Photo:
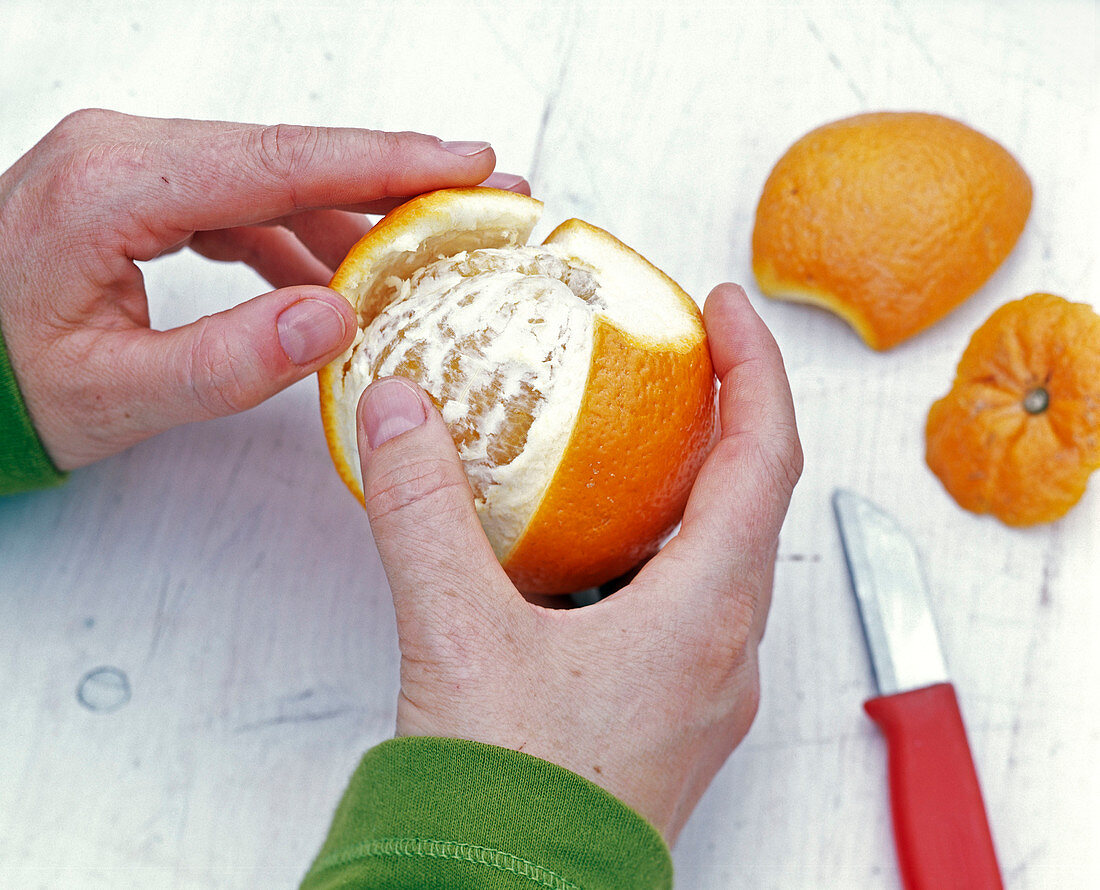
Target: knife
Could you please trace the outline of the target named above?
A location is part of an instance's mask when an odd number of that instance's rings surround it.
[[[886,738],[892,818],[900,872],[906,890],[983,890],[1003,886],[981,792],[954,687],[950,684],[932,618],[915,545],[897,523],[877,506],[850,491],[836,490],[833,503],[879,694],[865,702],[864,707]]]

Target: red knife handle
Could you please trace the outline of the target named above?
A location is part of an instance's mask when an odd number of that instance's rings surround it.
[[[864,709],[882,730],[887,742],[892,815],[900,870],[906,890],[984,890],[1003,887],[980,788],[954,688],[950,683],[944,683],[868,700]]]

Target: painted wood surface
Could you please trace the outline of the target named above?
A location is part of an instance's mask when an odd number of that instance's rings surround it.
[[[4,3],[0,8],[0,164],[7,167],[68,111],[91,105],[150,115],[418,129],[452,139],[491,139],[502,169],[525,174],[546,204],[545,229],[572,215],[605,227],[652,259],[701,300],[719,280],[742,281],[785,352],[808,461],[781,539],[774,603],[762,655],[763,701],[756,725],[703,799],[675,851],[678,888],[896,888],[882,740],[860,708],[873,687],[828,500],[838,484],[864,493],[901,518],[920,546],[949,668],[957,684],[1008,888],[1100,887],[1100,482],[1062,522],[1019,532],[957,509],[922,463],[926,408],[946,390],[968,335],[999,304],[1039,289],[1098,304],[1098,6],[1091,0],[707,4],[441,3]],[[64,488],[0,501],[0,888],[292,888],[309,863],[359,754],[392,732],[398,654],[387,587],[363,516],[329,466],[312,382],[308,380],[243,416],[179,429],[77,473]],[[765,301],[751,280],[749,245],[755,203],[770,166],[794,139],[817,124],[862,110],[927,109],[963,119],[1007,145],[1033,177],[1037,199],[1017,250],[984,289],[938,326],[887,354],[872,354],[840,321],[820,311]],[[180,253],[145,265],[155,325],[165,328],[218,310],[267,289],[253,273]]]

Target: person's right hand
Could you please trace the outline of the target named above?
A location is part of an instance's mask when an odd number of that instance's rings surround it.
[[[0,178],[0,327],[23,399],[41,441],[58,469],[69,470],[114,453],[171,426],[245,410],[322,367],[348,347],[356,330],[355,312],[343,297],[325,287],[338,263],[370,225],[363,212],[384,212],[406,197],[437,188],[486,184],[529,193],[529,185],[519,176],[491,176],[496,159],[487,142],[447,142],[419,133],[141,118],[88,109],[68,116]],[[279,290],[170,331],[152,331],[143,277],[135,261],[149,260],[187,245],[209,258],[246,261]]]
[[[791,396],[777,345],[739,287],[724,285],[710,293],[704,315],[720,389],[721,438],[696,479],[679,534],[623,589],[597,604],[573,610],[543,608],[525,601],[501,569],[475,515],[471,491],[444,422],[426,394],[409,382],[393,377],[372,383],[359,402],[359,438],[368,516],[394,597],[401,653],[397,734],[460,738],[510,748],[559,764],[605,788],[649,820],[671,843],[710,781],[751,725],[758,702],[757,652],[769,606],[778,536],[802,462]]]

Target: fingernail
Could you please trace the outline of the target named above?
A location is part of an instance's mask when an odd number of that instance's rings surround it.
[[[493,173],[482,183],[484,186],[504,190],[511,190],[525,182],[524,178],[517,175],[506,173]]]
[[[442,141],[441,146],[448,151],[461,156],[468,157],[476,155],[490,148],[490,143],[482,141]]]
[[[410,384],[399,378],[386,378],[372,384],[365,392],[360,404],[359,421],[370,449],[375,449],[391,439],[422,424],[426,418],[423,402]]]
[[[299,301],[284,309],[277,319],[277,330],[281,346],[289,359],[296,365],[307,365],[323,356],[339,345],[345,334],[345,323],[341,314],[330,304],[322,300],[307,298]]]

